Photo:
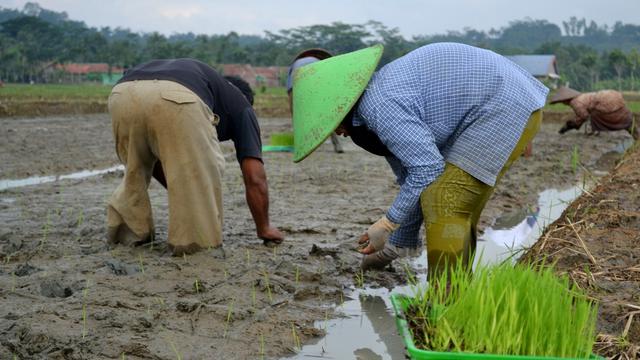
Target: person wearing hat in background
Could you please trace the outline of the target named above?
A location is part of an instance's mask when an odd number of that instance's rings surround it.
[[[294,72],[299,68],[306,65],[332,57],[332,54],[326,50],[319,48],[309,48],[311,49],[304,50],[294,57],[293,61],[289,67],[286,85],[289,102],[289,108],[291,113],[293,113],[292,98],[292,84]],[[335,153],[342,153],[344,152],[338,136],[334,133],[331,133],[331,140]]]
[[[623,96],[620,92],[612,90],[604,90],[596,92],[582,93],[568,87],[560,87],[551,99],[550,104],[561,103],[570,106],[573,110],[575,114],[575,118],[566,122],[559,132],[562,134],[572,129],[579,129],[586,121],[590,122],[592,132],[626,130],[632,135],[635,140],[640,139],[640,131],[634,121],[632,112],[625,104]]]
[[[152,241],[155,235],[149,196],[147,191],[152,175],[168,190],[169,219],[168,234],[168,245],[176,256],[222,245],[222,187],[221,182],[225,161],[219,141],[233,140],[244,181],[247,201],[256,226],[257,236],[267,242],[281,243],[283,234],[269,223],[269,209],[268,186],[262,160],[260,130],[252,105],[253,93],[248,85],[240,79],[225,79],[209,66],[195,59],[177,59],[173,60],[155,60],[129,69],[111,92],[108,103],[111,116],[117,155],[125,167],[124,178],[109,200],[107,210],[108,242],[132,245]]]
[[[441,272],[458,259],[468,265],[476,246],[476,227],[478,219],[498,180],[522,153],[539,128],[548,89],[524,70],[505,58],[491,51],[456,43],[437,43],[421,47],[386,65],[374,74],[382,52],[380,45],[331,58],[300,68],[293,78],[294,161],[302,161],[333,132],[351,137],[354,143],[374,154],[385,156],[397,179],[401,190],[386,213],[359,238],[364,255],[362,269],[383,268],[399,257],[418,253],[421,245],[419,234],[421,223],[425,224],[429,274]],[[384,194],[365,194],[367,201],[375,202]]]

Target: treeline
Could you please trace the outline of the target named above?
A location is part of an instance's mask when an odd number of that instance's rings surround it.
[[[573,17],[559,26],[544,20],[526,19],[512,22],[505,27],[484,32],[468,28],[460,32],[452,31],[445,34],[416,36],[408,39],[401,35],[397,28],[390,28],[379,22],[371,21],[364,24],[348,24],[337,22],[326,25],[314,25],[282,30],[275,32],[265,31],[264,36],[240,35],[235,32],[210,35],[189,33],[166,36],[159,33],[137,33],[121,28],[92,28],[81,22],[70,20],[67,14],[43,9],[36,3],[27,3],[22,10],[0,8],[0,78],[12,82],[41,81],[44,67],[52,63],[83,62],[105,62],[114,67],[128,67],[151,59],[185,57],[197,58],[214,66],[224,63],[249,63],[255,65],[287,65],[294,54],[306,47],[323,47],[337,54],[355,50],[376,43],[383,43],[385,47],[382,63],[386,63],[418,47],[429,43],[447,41],[459,42],[490,49],[504,55],[521,54],[556,54],[562,81],[580,90],[587,90],[608,87],[635,90],[640,89],[640,25],[617,23],[611,27]]]

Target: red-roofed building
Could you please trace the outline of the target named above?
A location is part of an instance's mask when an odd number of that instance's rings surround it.
[[[80,82],[97,82],[105,84],[113,84],[122,76],[124,69],[117,67],[111,67],[106,63],[68,63],[66,64],[49,64],[44,70],[44,77],[49,82],[79,83]]]
[[[109,73],[109,68],[108,64],[104,63],[70,63],[68,64],[56,64],[55,68],[63,71],[70,74],[79,74],[100,73]],[[111,67],[111,73],[122,73],[124,69],[117,67]]]

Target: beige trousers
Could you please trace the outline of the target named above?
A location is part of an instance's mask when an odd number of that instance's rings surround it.
[[[124,178],[109,200],[107,212],[108,239],[111,244],[120,243],[132,245],[153,240],[154,230],[150,200],[147,192],[155,162],[160,161],[167,181],[169,213],[168,244],[175,255],[194,252],[200,249],[220,246],[222,242],[222,193],[221,180],[225,162],[217,137],[215,126],[219,119],[199,97],[181,84],[164,80],[142,80],[122,83],[114,87],[109,98],[109,111],[111,115],[117,155],[125,167]]]

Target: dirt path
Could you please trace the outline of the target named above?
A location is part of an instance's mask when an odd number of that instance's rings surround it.
[[[351,249],[355,238],[384,212],[398,190],[384,159],[367,154],[346,141],[346,154],[335,155],[327,143],[301,164],[293,165],[290,154],[272,153],[264,155],[270,182],[272,222],[286,232],[287,242],[275,249],[267,248],[258,240],[245,202],[240,173],[229,143],[224,146],[229,158],[224,181],[224,250],[205,252],[183,258],[173,258],[166,254],[167,218],[166,192],[153,182],[151,192],[158,242],[153,247],[108,249],[105,244],[105,201],[120,181],[121,173],[0,191],[0,303],[0,357],[71,359],[102,358],[157,359],[223,358],[227,359],[274,358],[293,353],[297,345],[323,332],[313,327],[313,321],[337,316],[333,309],[351,293],[360,256]],[[38,174],[60,174],[87,168],[103,168],[116,164],[108,117],[104,115],[0,120],[2,179]],[[561,138],[557,133],[559,124],[545,124],[535,141],[533,156],[519,160],[499,185],[482,218],[483,227],[500,214],[512,212],[536,203],[539,192],[550,187],[567,187],[581,181],[583,174],[571,166],[575,143],[581,163],[593,173],[608,170],[620,155],[612,150],[628,135],[620,132],[591,137],[575,132]],[[405,281],[401,272],[365,273],[365,282],[372,286],[392,286]],[[263,119],[263,136],[288,129],[289,119]]]

